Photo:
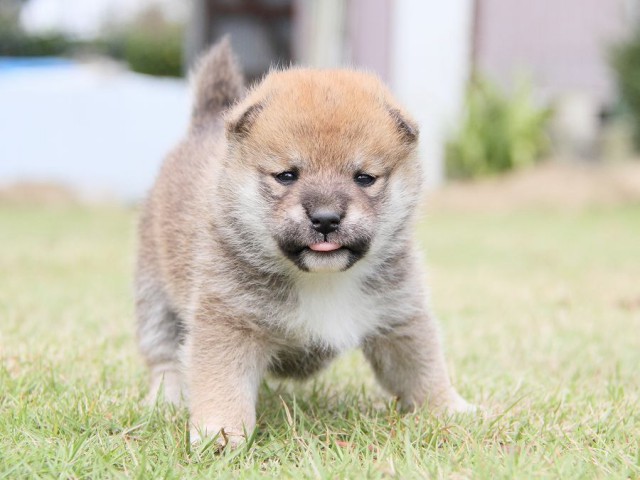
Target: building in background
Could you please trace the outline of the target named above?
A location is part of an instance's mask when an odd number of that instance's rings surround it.
[[[607,48],[619,39],[626,28],[632,3],[625,0],[552,0],[521,1],[507,0],[475,0],[475,12],[473,40],[473,60],[475,67],[490,79],[506,88],[510,87],[511,80],[522,70],[530,74],[535,85],[546,97],[555,98],[577,90],[587,93],[602,104],[612,103],[615,97],[615,90],[607,62]]]
[[[295,20],[293,2],[289,0],[251,0],[247,1],[227,0],[194,0],[192,7],[189,25],[186,32],[186,56],[188,65],[192,65],[199,54],[208,46],[224,35],[230,35],[235,50],[241,60],[244,72],[249,81],[259,78],[273,65],[289,65],[293,59],[294,37],[292,33],[293,24]]]
[[[594,154],[603,114],[611,110],[617,100],[613,75],[609,66],[608,57],[611,46],[625,35],[635,19],[639,3],[635,0],[475,0],[472,45],[472,60],[475,71],[507,90],[513,86],[514,79],[520,75],[528,75],[541,100],[555,104],[556,146],[572,155],[589,156]]]

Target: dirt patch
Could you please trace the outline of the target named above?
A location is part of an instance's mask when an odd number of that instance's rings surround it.
[[[72,189],[60,184],[41,182],[18,182],[7,185],[0,185],[0,203],[5,204],[44,205],[65,205],[78,203],[79,199],[77,195]]]
[[[606,165],[590,165],[549,161],[533,168],[499,177],[470,182],[453,182],[427,195],[427,211],[453,210],[458,211],[510,211],[518,209],[541,208],[577,210],[595,206],[606,206],[633,203],[640,203],[640,161]]]

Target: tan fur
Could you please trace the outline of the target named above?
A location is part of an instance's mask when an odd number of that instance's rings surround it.
[[[227,42],[221,43],[204,58],[195,77],[196,94],[192,127],[184,141],[168,156],[143,209],[140,225],[140,245],[136,283],[139,344],[151,370],[151,402],[160,394],[170,402],[189,401],[193,440],[220,433],[220,442],[236,444],[255,428],[257,388],[267,371],[282,376],[307,377],[345,349],[362,346],[381,384],[411,409],[428,402],[435,410],[462,411],[470,408],[451,386],[435,322],[428,311],[420,261],[412,237],[412,227],[422,185],[422,172],[415,154],[419,130],[375,76],[357,71],[293,69],[273,72],[243,97],[242,78]],[[335,212],[340,224],[329,232],[312,225],[316,214]],[[331,253],[318,253],[307,247],[318,242],[333,242],[343,247]],[[297,180],[286,185],[277,174],[295,170]],[[376,177],[369,187],[355,182],[359,173]]]

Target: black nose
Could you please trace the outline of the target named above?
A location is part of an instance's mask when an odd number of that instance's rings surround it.
[[[339,214],[333,211],[327,210],[319,210],[310,214],[309,217],[315,230],[325,235],[337,230],[340,223],[341,218]]]

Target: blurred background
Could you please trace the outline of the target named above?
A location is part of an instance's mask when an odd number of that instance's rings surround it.
[[[126,478],[311,477],[361,478],[640,478],[640,281],[640,0],[0,0],[0,477]],[[151,185],[163,157],[185,132],[191,108],[187,71],[204,48],[228,33],[249,80],[256,81],[273,65],[352,66],[377,72],[421,125],[420,146],[430,188],[425,218],[417,226],[417,240],[426,252],[436,315],[440,317],[454,383],[466,399],[483,407],[483,419],[430,420],[426,411],[401,419],[374,386],[374,377],[360,353],[346,355],[308,387],[263,388],[257,441],[238,455],[209,456],[211,441],[198,452],[187,447],[186,418],[172,411],[140,408],[146,389],[146,372],[136,350],[132,283],[137,205]]]
[[[634,160],[640,141],[640,0],[234,0],[0,0],[0,186],[4,196],[62,195],[62,189],[85,198],[139,200],[150,185],[164,154],[182,135],[188,122],[190,98],[186,72],[204,48],[228,32],[250,82],[259,78],[273,65],[301,64],[319,67],[355,66],[377,72],[421,124],[421,152],[432,188],[447,182],[497,176],[512,171],[528,172],[549,188],[528,187],[530,192],[556,189],[560,195],[571,191],[573,177],[606,187],[608,194],[640,197],[640,173]],[[527,190],[517,182],[514,191]]]

